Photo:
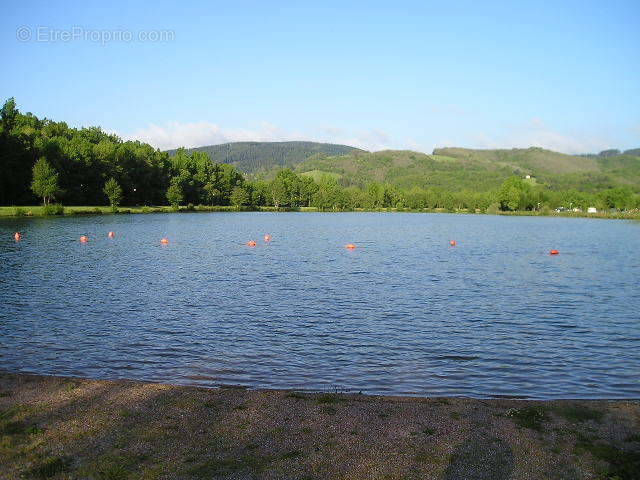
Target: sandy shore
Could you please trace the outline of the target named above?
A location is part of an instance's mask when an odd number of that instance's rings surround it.
[[[36,478],[117,480],[122,479],[335,479],[640,479],[640,401],[531,401],[446,398],[382,397],[345,394],[302,394],[290,391],[250,391],[234,389],[206,389],[134,382],[90,380],[0,373],[0,479]]]

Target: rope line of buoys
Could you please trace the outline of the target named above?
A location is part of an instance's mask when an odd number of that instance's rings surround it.
[[[18,242],[22,240],[22,233],[16,231],[13,236],[14,240]],[[90,238],[86,235],[81,235],[78,240],[82,243],[88,243]],[[358,247],[353,243],[349,243],[344,246],[345,249],[350,250],[354,250]],[[255,247],[259,244],[254,240],[246,241],[246,245],[249,247]],[[272,239],[272,235],[267,233],[263,238],[265,243],[269,243]],[[168,237],[163,237],[160,241],[161,244],[166,245],[170,243]],[[550,255],[559,255],[560,251],[556,249],[551,249],[549,252]],[[115,238],[115,231],[109,231],[107,235],[109,239],[110,238]],[[448,244],[452,247],[457,246],[457,240],[450,240]]]

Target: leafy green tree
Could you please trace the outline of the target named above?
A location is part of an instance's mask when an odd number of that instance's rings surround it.
[[[122,189],[116,180],[112,176],[105,184],[103,191],[109,199],[110,204],[112,208],[117,208],[122,200],[122,196],[123,192]]]
[[[31,186],[32,191],[38,196],[42,198],[45,206],[61,192],[60,188],[58,184],[58,174],[54,168],[48,163],[44,157],[41,157],[35,164],[33,167],[33,178]]]
[[[250,196],[248,192],[245,188],[237,186],[233,190],[230,199],[232,205],[238,208],[250,204]]]
[[[295,204],[295,189],[297,178],[295,174],[289,169],[283,169],[278,172],[275,178],[271,182],[270,187],[273,204],[276,208],[283,206],[289,206]]]
[[[166,197],[170,205],[176,208],[184,201],[184,192],[179,177],[175,177],[171,179],[170,185],[166,193]]]

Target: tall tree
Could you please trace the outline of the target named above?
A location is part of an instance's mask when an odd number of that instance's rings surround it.
[[[109,200],[110,204],[112,208],[116,208],[119,206],[122,199],[122,189],[116,180],[112,176],[105,184],[103,191],[107,196]]]
[[[32,191],[38,196],[42,197],[45,206],[61,192],[58,183],[58,174],[54,168],[48,163],[44,157],[41,157],[35,164],[33,168],[33,180],[31,186]]]

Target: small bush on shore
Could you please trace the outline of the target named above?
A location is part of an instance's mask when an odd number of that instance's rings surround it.
[[[42,207],[42,214],[47,216],[54,215],[63,215],[64,213],[64,208],[62,204],[47,204]]]
[[[15,208],[14,209],[14,216],[18,217],[25,216],[26,216],[26,212],[23,208],[17,207]]]

